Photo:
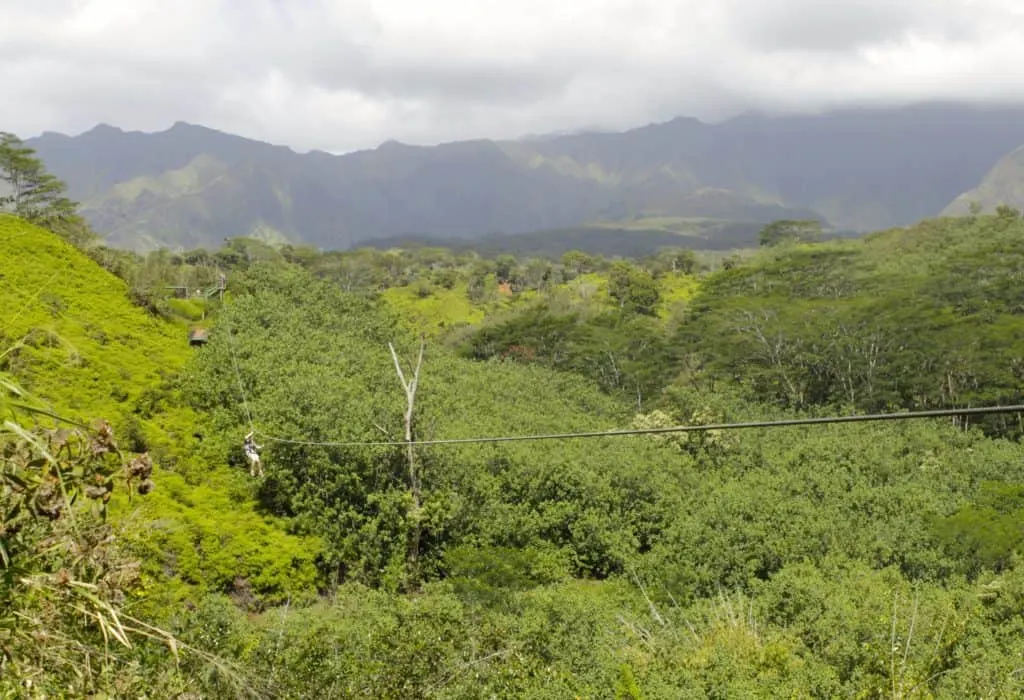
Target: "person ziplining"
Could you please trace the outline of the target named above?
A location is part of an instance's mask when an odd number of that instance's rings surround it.
[[[250,462],[250,474],[254,477],[260,477],[264,476],[260,459],[259,452],[262,448],[262,446],[257,445],[254,439],[254,432],[249,432],[245,437],[243,448],[246,456]]]

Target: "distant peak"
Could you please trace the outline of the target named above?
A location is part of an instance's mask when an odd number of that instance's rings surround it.
[[[86,134],[94,134],[98,135],[107,134],[118,134],[125,133],[120,128],[104,123],[100,123],[85,133]]]
[[[666,123],[678,125],[684,124],[689,125],[703,125],[706,123],[696,117],[681,115],[673,118]]]
[[[184,131],[207,130],[211,130],[206,127],[179,120],[174,122],[172,126],[167,131]]]

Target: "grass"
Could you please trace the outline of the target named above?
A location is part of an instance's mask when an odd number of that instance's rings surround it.
[[[388,289],[381,294],[381,299],[412,328],[432,338],[440,337],[460,328],[480,326],[486,318],[515,312],[547,299],[560,302],[574,308],[584,307],[607,310],[617,308],[617,303],[609,295],[607,275],[599,273],[586,273],[544,292],[525,290],[508,297],[494,291],[478,304],[469,300],[466,283],[459,283],[449,290],[437,286],[416,284]],[[664,321],[670,320],[679,308],[691,300],[700,288],[700,277],[693,275],[665,275],[660,281],[661,302],[658,307],[658,316]]]
[[[0,296],[5,362],[32,395],[49,402],[54,409],[79,419],[124,416],[148,389],[159,385],[182,368],[190,356],[185,327],[155,319],[132,305],[127,298],[125,283],[101,269],[79,251],[52,234],[7,216],[0,218],[0,258],[17,264],[4,266]]]
[[[382,293],[382,299],[406,320],[414,329],[429,336],[436,336],[452,328],[462,325],[476,325],[484,319],[485,310],[472,304],[467,295],[467,287],[465,283],[455,285],[451,290],[432,285],[422,288],[425,295],[421,293],[421,285],[415,284],[403,287],[393,287]]]
[[[687,303],[696,295],[700,288],[700,281],[698,277],[691,275],[666,275],[660,280],[661,303],[658,308],[658,316],[664,320],[668,320],[676,310]]]

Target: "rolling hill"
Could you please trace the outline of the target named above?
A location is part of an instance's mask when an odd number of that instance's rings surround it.
[[[84,205],[83,213],[112,244],[134,248],[211,246],[230,236],[247,235],[270,241],[289,240],[338,250],[367,239],[417,236],[473,239],[492,234],[514,234],[658,217],[696,218],[750,226],[781,218],[819,218],[839,229],[862,231],[909,223],[937,213],[953,198],[976,184],[999,157],[1024,142],[1024,108],[929,104],[901,108],[855,109],[805,116],[744,115],[716,125],[685,118],[619,133],[587,133],[506,141],[476,140],[421,147],[390,141],[375,149],[346,154],[302,153],[180,122],[160,133],[126,132],[104,124],[75,137],[51,133],[27,141]]]

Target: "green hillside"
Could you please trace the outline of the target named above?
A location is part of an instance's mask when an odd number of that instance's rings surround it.
[[[132,523],[130,535],[136,547],[152,556],[147,562],[152,576],[229,592],[237,578],[252,578],[259,595],[283,595],[287,591],[311,590],[314,578],[309,564],[316,553],[316,543],[291,538],[254,510],[240,473],[234,474],[196,439],[206,419],[182,402],[177,379],[195,352],[187,343],[187,324],[156,319],[127,300],[125,283],[53,234],[9,216],[0,216],[0,255],[6,261],[0,281],[0,307],[4,310],[1,369],[13,375],[24,389],[61,416],[88,423],[101,419],[109,421],[122,444],[135,452],[149,452],[155,463],[156,490],[145,500],[117,504],[116,517]],[[208,538],[218,543],[204,555],[196,545]],[[269,552],[293,552],[294,560],[279,560]],[[224,511],[234,515],[224,520]]]
[[[184,366],[191,353],[187,341],[187,327],[154,319],[129,303],[125,282],[99,268],[92,260],[51,233],[25,224],[13,217],[0,215],[0,253],[6,261],[0,291],[0,308],[4,309],[3,325],[5,361],[34,395],[51,403],[55,409],[83,420],[103,416],[120,424],[138,412],[142,397],[165,383]],[[75,389],[69,392],[69,377]]]

